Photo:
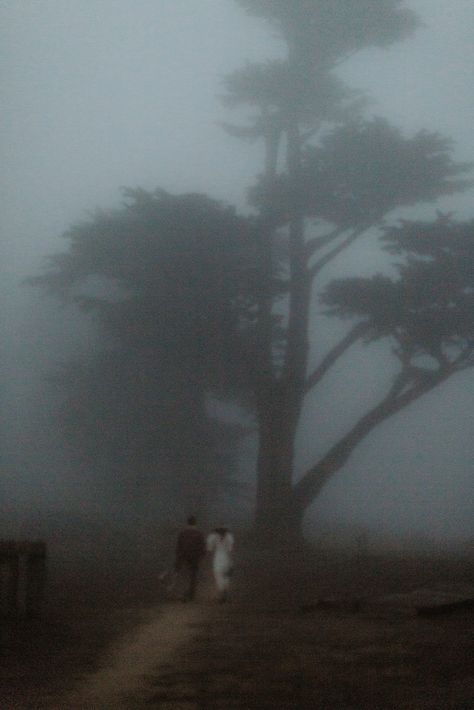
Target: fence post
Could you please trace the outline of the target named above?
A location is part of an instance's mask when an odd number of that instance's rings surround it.
[[[42,542],[28,542],[0,541],[0,565],[5,568],[6,575],[2,576],[7,586],[2,594],[6,607],[2,610],[11,616],[20,612],[26,616],[31,617],[39,615],[43,601],[46,576],[46,544]]]

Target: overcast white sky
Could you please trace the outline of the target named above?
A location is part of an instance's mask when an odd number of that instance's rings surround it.
[[[218,104],[221,77],[246,62],[265,58],[280,49],[263,24],[244,16],[231,0],[0,0],[0,63],[3,113],[0,129],[1,185],[0,198],[4,320],[10,328],[20,326],[26,314],[16,305],[25,298],[16,287],[17,281],[37,269],[42,255],[60,248],[59,235],[90,208],[117,204],[120,186],[163,187],[172,191],[198,190],[243,206],[245,189],[261,166],[259,149],[231,140],[216,124],[233,117]],[[411,0],[406,4],[417,11],[426,25],[413,38],[389,50],[363,52],[343,71],[353,84],[367,89],[377,102],[371,109],[410,131],[424,128],[441,131],[455,139],[458,158],[474,161],[474,3],[470,0]],[[464,425],[448,429],[457,458],[444,460],[441,467],[454,466],[463,481],[466,474],[466,422],[473,424],[474,401],[472,391],[462,399]],[[445,201],[465,215],[474,215],[472,194]],[[462,515],[467,520],[472,511],[472,501],[463,503]],[[438,509],[443,495],[438,491]]]

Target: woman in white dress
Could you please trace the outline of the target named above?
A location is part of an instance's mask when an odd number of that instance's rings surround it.
[[[230,581],[233,570],[233,565],[232,554],[234,543],[234,538],[227,528],[219,527],[214,530],[207,538],[207,549],[213,556],[213,571],[215,583],[217,588],[219,601],[223,602],[227,600],[228,592],[230,585]]]

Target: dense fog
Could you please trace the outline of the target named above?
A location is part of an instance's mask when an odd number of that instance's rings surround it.
[[[162,448],[148,458],[141,444],[134,474],[133,445],[122,458],[83,452],[65,431],[60,412],[69,401],[55,376],[67,362],[90,362],[105,344],[93,314],[27,280],[45,273],[49,255],[67,251],[70,242],[61,236],[74,225],[93,224],[97,210],[122,210],[122,188],[162,189],[171,194],[200,193],[234,208],[243,217],[256,213],[246,194],[263,170],[264,151],[260,141],[242,141],[226,132],[221,124],[244,124],[252,109],[223,103],[224,78],[244,66],[285,56],[285,47],[275,31],[260,18],[250,17],[233,0],[111,0],[71,2],[60,0],[7,0],[0,5],[1,64],[4,115],[1,133],[2,181],[1,199],[2,436],[2,537],[47,536],[65,524],[79,536],[89,524],[132,533],[180,526],[192,505],[207,524],[251,525],[255,502],[257,441],[255,419],[246,397],[208,395],[207,409],[224,430],[211,429],[216,442],[230,441],[225,453],[218,448],[215,476],[196,494],[194,476],[208,466],[203,434],[187,432],[189,452],[164,431]],[[305,529],[310,536],[329,543],[365,534],[376,543],[406,546],[412,544],[465,545],[474,538],[474,483],[473,470],[474,372],[466,368],[372,430],[328,482],[305,514]],[[458,163],[473,162],[474,68],[474,7],[469,0],[408,0],[401,5],[416,12],[422,22],[415,32],[386,48],[365,47],[340,64],[336,74],[353,89],[360,89],[370,97],[363,116],[385,118],[408,138],[423,130],[453,139],[452,159]],[[390,346],[378,340],[358,343],[343,355],[321,385],[306,398],[296,434],[295,481],[385,392],[386,378],[396,373]],[[321,278],[321,289],[335,278],[391,273],[398,258],[380,249],[376,230],[368,231],[329,265]],[[399,218],[433,220],[439,210],[463,220],[474,219],[473,189],[463,189],[454,194],[399,207],[388,214],[384,224],[396,224]],[[315,293],[310,328],[309,371],[348,329],[348,322],[322,316]],[[177,400],[176,426],[192,424],[200,406],[179,398],[180,385],[162,397]],[[88,281],[83,294],[114,300],[112,279],[96,287]],[[165,482],[155,472],[161,467],[181,471],[183,479]],[[185,456],[202,457],[194,469]],[[98,408],[97,430],[101,431],[103,410]],[[147,362],[142,369],[149,377],[154,368]],[[165,404],[157,417],[170,417]],[[226,472],[219,480],[219,460]]]

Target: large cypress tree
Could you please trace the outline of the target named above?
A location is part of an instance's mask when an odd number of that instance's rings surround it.
[[[364,120],[364,97],[344,85],[335,70],[346,59],[366,47],[386,47],[409,36],[417,27],[417,17],[398,0],[236,0],[248,13],[263,19],[277,32],[287,50],[285,58],[247,66],[226,78],[226,101],[229,106],[250,106],[253,120],[246,126],[227,125],[228,132],[244,139],[262,139],[265,150],[264,168],[256,186],[250,192],[251,202],[258,209],[259,233],[258,265],[260,284],[253,380],[259,437],[257,472],[256,526],[261,535],[283,529],[285,536],[299,536],[304,513],[330,476],[344,464],[357,443],[379,423],[456,370],[455,365],[436,374],[420,373],[421,384],[411,368],[407,386],[408,353],[401,353],[402,370],[386,397],[316,463],[295,481],[295,440],[305,397],[349,348],[361,338],[376,337],[402,338],[394,321],[375,313],[379,301],[396,310],[407,279],[414,283],[411,273],[403,269],[396,285],[380,279],[334,284],[323,297],[335,315],[358,314],[358,321],[311,373],[308,368],[309,338],[313,298],[318,278],[324,267],[401,205],[411,205],[465,188],[468,183],[460,178],[469,166],[452,162],[450,142],[425,131],[408,139],[384,120]],[[275,313],[285,313],[284,335],[275,329]],[[459,366],[468,362],[468,345],[457,354]],[[421,329],[422,312],[416,322]],[[392,291],[398,289],[398,302]],[[415,293],[413,307],[419,304]]]

